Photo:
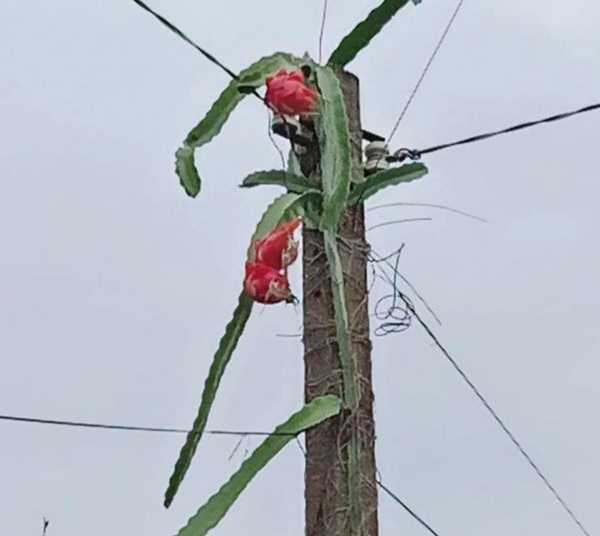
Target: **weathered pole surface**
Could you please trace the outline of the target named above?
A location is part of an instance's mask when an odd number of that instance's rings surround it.
[[[351,335],[351,347],[360,379],[360,401],[358,411],[353,415],[346,411],[307,432],[306,441],[305,497],[306,501],[306,536],[378,536],[376,471],[374,447],[375,439],[368,305],[367,270],[367,245],[365,234],[364,208],[361,204],[347,210],[340,223],[338,244],[344,273],[345,292]],[[325,394],[335,394],[342,399],[343,385],[337,344],[331,284],[322,234],[316,230],[303,229],[303,265],[305,396],[306,402]],[[349,118],[353,163],[362,168],[361,132],[358,78],[346,72],[339,74]],[[350,516],[350,492],[348,482],[347,445],[352,437],[358,438],[360,476],[357,493],[359,501],[358,524]],[[303,172],[310,171],[313,178],[319,179],[318,148],[313,146],[302,160]]]

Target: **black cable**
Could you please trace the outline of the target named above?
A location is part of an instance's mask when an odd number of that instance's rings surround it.
[[[177,27],[161,15],[156,12],[141,0],[132,0],[138,5],[157,19],[170,30],[192,46],[214,64],[216,65],[224,71],[231,77],[234,79],[238,79],[238,75],[231,70],[217,59],[217,58],[197,44]]]
[[[408,158],[415,160],[420,159],[423,155],[435,152],[452,147],[468,144],[484,140],[501,135],[525,129],[545,123],[549,123],[569,118],[576,115],[581,114],[600,109],[600,103],[584,107],[574,111],[558,114],[538,120],[522,123],[500,130],[473,136],[457,141],[438,145],[421,150],[402,148],[395,152],[388,160],[400,162]]]
[[[175,428],[147,427],[85,422],[24,417],[5,415],[0,415],[0,420],[8,421],[32,423],[63,426],[102,429],[106,429],[128,431],[134,431],[168,433],[188,434],[191,430]],[[217,430],[207,430],[203,433],[214,435],[241,436],[272,436],[276,435],[289,436],[293,436],[296,434],[286,433],[275,433],[255,431],[239,431]]]
[[[73,421],[33,418],[4,415],[0,415],[0,420],[64,426],[127,431],[159,432],[166,433],[189,433],[189,430],[176,428],[144,427],[140,426],[118,425],[77,421]],[[272,433],[266,432],[242,431],[207,430],[206,434],[220,435],[241,436],[240,440],[234,449],[234,453],[238,448],[242,439],[247,436],[295,436],[299,446],[305,456],[307,455],[298,440],[297,434],[285,433]],[[377,482],[380,487],[407,510],[407,512],[429,530],[433,535],[438,536],[421,518],[378,480]],[[48,522],[44,519],[44,535]]]
[[[403,148],[395,152],[393,156],[388,157],[388,161],[402,161],[408,158],[415,160],[420,159],[422,155],[431,153],[455,146],[467,144],[483,140],[500,135],[532,127],[544,123],[548,123],[568,118],[572,116],[595,110],[600,109],[600,103],[584,107],[575,111],[555,115],[540,120],[523,123],[501,130],[469,137],[455,142],[447,143],[420,150]],[[176,26],[151,8],[141,0],[132,0],[140,7],[152,15],[170,30],[196,49],[206,58],[225,72],[233,79],[238,80],[238,75],[221,62],[213,55],[196,43]],[[367,131],[363,131],[363,138],[368,141],[384,141],[382,137]],[[462,4],[461,0],[442,38],[442,42],[448,32],[450,26],[455,19]],[[254,88],[252,93],[263,102],[265,101]],[[440,45],[438,45],[433,57],[437,54]]]
[[[505,423],[462,368],[442,344],[427,324],[420,316],[411,302],[403,293],[398,291],[398,296],[403,302],[405,306],[419,323],[434,343],[447,359],[483,405],[510,440],[516,447],[538,476],[575,523],[586,536],[590,536],[590,534],[577,517],[573,511],[552,484]],[[394,284],[385,270],[381,270],[391,284]]]
[[[591,536],[571,509],[541,471],[510,430],[464,372],[439,341],[424,321],[419,316],[411,303],[400,295],[408,308],[438,347],[490,413],[508,437],[518,449],[562,506],[586,536]],[[546,123],[562,120],[580,114],[595,110],[600,109],[600,104],[594,104],[575,111],[555,115],[540,120],[523,123],[500,130],[474,136],[454,142],[443,144],[420,150],[402,148],[388,160],[402,161],[408,158],[415,160],[420,159],[424,155],[452,147],[472,143]],[[189,433],[188,430],[176,429],[113,425],[67,421],[61,421],[0,415],[0,420],[5,420],[82,427],[124,430],[130,430],[154,432]],[[151,14],[173,32],[184,40],[234,79],[238,79],[237,75],[218,60],[212,55],[189,38],[178,28],[162,16],[154,11],[141,0],[132,0],[138,5]],[[210,434],[235,435],[274,435],[266,432],[205,431]],[[378,481],[383,490],[396,499],[401,505],[433,534],[437,536],[435,532],[385,487]],[[255,90],[254,93],[259,99],[263,100]]]
[[[376,481],[380,488],[405,509],[408,513],[434,536],[439,536],[439,534],[417,514],[404,502],[388,488],[378,479]]]
[[[164,17],[152,9],[141,0],[132,0],[140,7],[152,15],[170,30],[201,53],[207,59],[227,73],[233,79],[238,80],[239,76],[234,72],[222,63],[214,56],[196,43],[176,26]],[[370,142],[375,141],[384,141],[385,139],[379,135],[363,129],[362,132],[363,139]],[[251,88],[251,93],[269,107],[265,100],[255,88]],[[285,116],[281,116],[285,124],[288,125]]]

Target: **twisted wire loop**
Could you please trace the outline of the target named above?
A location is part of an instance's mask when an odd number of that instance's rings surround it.
[[[397,290],[392,294],[386,295],[378,300],[375,305],[374,317],[381,322],[374,331],[375,336],[384,336],[396,333],[401,333],[408,329],[412,324],[412,316],[408,307],[402,307],[398,301],[399,296]],[[391,304],[387,305],[390,300]]]
[[[380,281],[391,288],[391,292],[379,298],[375,303],[372,315],[380,324],[374,329],[374,335],[379,337],[403,332],[410,328],[413,322],[415,307],[411,298],[401,290],[400,284],[404,283],[411,290],[437,323],[441,324],[439,317],[422,295],[406,277],[402,275],[399,269],[400,259],[406,244],[403,243],[400,247],[386,256],[382,256],[373,250],[369,252],[368,259],[371,269],[372,282],[369,289],[369,294],[373,291],[376,282]],[[394,273],[391,278],[384,266],[388,267]],[[395,259],[393,263],[389,259]]]
[[[379,279],[391,286],[392,292],[381,297],[375,303],[373,316],[379,321],[379,325],[375,328],[374,333],[377,336],[384,336],[395,333],[400,333],[405,331],[412,325],[412,314],[409,307],[404,304],[403,299],[412,305],[412,301],[399,289],[398,280],[398,268],[400,260],[405,244],[402,244],[400,248],[396,250],[391,254],[385,257],[377,259],[371,254],[368,261],[373,265],[373,271],[374,281]],[[379,264],[387,261],[395,256],[394,267],[394,275],[391,281],[387,278],[384,278],[377,274],[377,268],[381,269]]]

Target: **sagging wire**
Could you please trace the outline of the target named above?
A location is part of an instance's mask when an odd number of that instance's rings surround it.
[[[414,218],[408,218],[397,220],[383,222],[372,226],[367,229],[367,231],[371,231],[378,228],[386,226],[404,223],[425,222],[433,221],[431,217],[418,217]]]
[[[403,206],[408,207],[419,207],[432,208],[446,211],[472,219],[487,224],[489,221],[481,217],[468,212],[456,209],[447,205],[430,203],[412,202],[397,202],[393,203],[388,203],[374,206],[367,209],[366,212],[383,209]]]
[[[430,327],[422,318],[410,300],[403,293],[399,292],[398,296],[410,314],[421,326],[436,346],[481,403],[496,423],[516,448],[553,496],[585,536],[592,536],[562,496],[554,486],[529,453],[472,380],[440,341]],[[394,286],[394,280],[382,269],[383,276]],[[395,275],[402,276],[397,270],[396,266],[392,266]]]
[[[49,419],[7,415],[0,415],[0,420],[9,421],[70,427],[132,431],[162,433],[190,434],[192,430],[176,428],[150,427],[127,425],[123,425],[78,421]],[[244,438],[250,436],[281,436],[292,437],[298,435],[290,433],[279,433],[256,431],[207,430],[203,433],[211,435],[235,436]]]
[[[381,489],[390,497],[396,502],[420,524],[431,534],[434,536],[439,536],[439,534],[412,509],[408,505],[386,486],[382,482],[380,478],[377,478],[376,482]]]

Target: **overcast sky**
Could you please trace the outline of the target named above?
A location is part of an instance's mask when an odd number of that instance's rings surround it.
[[[254,98],[244,101],[220,136],[198,156],[205,180],[203,193],[194,201],[185,196],[174,173],[174,150],[228,81],[226,76],[128,0],[29,2],[3,1],[0,37],[0,174],[0,327],[0,414],[187,428],[193,419],[211,358],[239,294],[245,250],[254,225],[277,189],[239,190],[236,185],[251,171],[279,167],[279,157],[267,137],[267,113]],[[444,323],[436,332],[499,411],[593,534],[600,531],[597,482],[600,477],[597,376],[599,347],[598,146],[600,112],[426,157],[430,172],[423,180],[378,195],[370,205],[397,201],[443,203],[490,220],[485,224],[425,207],[384,209],[369,212],[370,225],[397,218],[431,216],[432,222],[383,227],[370,232],[370,242],[382,254],[407,243],[400,269],[432,303]],[[444,535],[577,535],[575,526],[417,325],[406,333],[376,339],[373,354],[378,439],[377,456],[383,480]],[[52,520],[47,536],[170,535],[227,479],[257,442],[248,440],[229,461],[236,439],[206,436],[171,510],[162,508],[162,495],[183,440],[180,436],[89,430],[0,422],[0,534],[15,536],[40,534],[43,515]],[[600,83],[599,3],[589,1],[467,2],[396,137],[393,146],[424,147],[597,102]],[[274,335],[299,332],[302,314],[287,305],[256,309],[223,381],[208,427],[269,430],[302,405],[303,375],[301,340]],[[274,50],[316,54],[321,2],[153,0],[155,6],[235,70]],[[387,135],[455,5],[455,0],[427,0],[405,8],[350,68],[361,77],[363,126]],[[303,458],[292,443],[257,477],[213,534],[224,536],[246,534],[303,535]],[[374,0],[331,0],[324,43],[326,54],[378,2]],[[395,504],[380,496],[381,535],[421,535],[425,532]],[[300,293],[300,273],[295,267],[293,286]]]

